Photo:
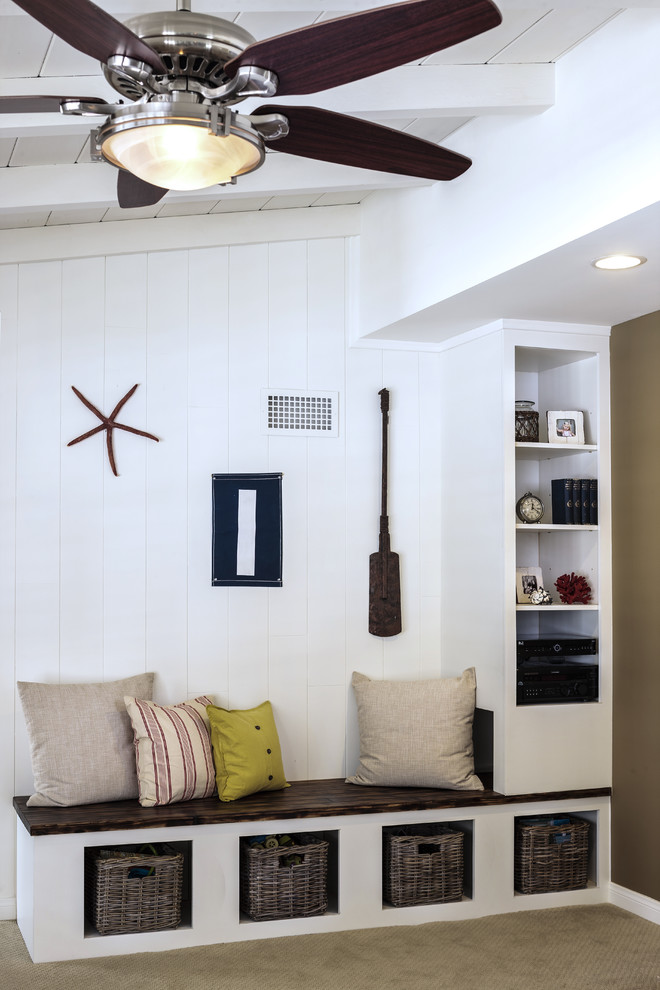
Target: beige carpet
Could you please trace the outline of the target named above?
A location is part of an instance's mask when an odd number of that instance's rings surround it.
[[[304,936],[72,962],[32,964],[15,922],[0,922],[0,987],[4,990],[234,990],[660,990],[660,927],[610,905],[600,905],[525,912],[474,920]]]

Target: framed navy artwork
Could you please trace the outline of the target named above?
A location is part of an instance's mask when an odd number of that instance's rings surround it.
[[[282,473],[252,474],[212,474],[212,586],[282,586]]]

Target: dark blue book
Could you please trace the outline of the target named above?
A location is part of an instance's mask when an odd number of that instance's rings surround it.
[[[591,487],[591,479],[581,479],[581,522],[584,526],[590,524]]]
[[[591,525],[598,525],[598,479],[590,479],[590,504],[589,521]]]
[[[551,481],[552,503],[552,522],[555,524],[563,524],[572,523],[573,519],[573,479],[554,479]]]
[[[572,503],[573,503],[572,510],[572,523],[577,525],[581,524],[582,519],[581,516],[582,492],[581,479],[572,479],[573,492]]]

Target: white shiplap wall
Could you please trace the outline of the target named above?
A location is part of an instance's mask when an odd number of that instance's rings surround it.
[[[68,682],[113,679],[144,670],[157,671],[155,699],[165,704],[208,691],[225,707],[248,707],[270,697],[275,709],[289,779],[337,777],[354,768],[358,741],[349,679],[354,668],[376,677],[416,677],[440,673],[438,545],[437,354],[348,347],[346,325],[351,237],[319,238],[0,266],[0,789],[0,910],[7,912],[14,896],[12,794],[29,792],[32,784],[26,733],[14,689],[16,679]],[[282,471],[284,475],[284,581],[282,589],[210,587],[211,473],[226,471]],[[390,641],[367,633],[368,555],[377,548],[380,501],[380,420],[378,388],[391,388],[390,507],[393,548],[401,554],[405,632]],[[263,436],[260,428],[260,389],[265,386],[339,391],[340,431],[337,439]],[[102,435],[67,449],[66,442],[97,424],[70,389],[73,384],[106,413],[136,381],[140,387],[124,408],[119,420],[157,434],[159,443],[116,431],[117,479],[110,473]]]

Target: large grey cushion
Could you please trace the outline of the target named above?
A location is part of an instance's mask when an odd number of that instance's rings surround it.
[[[154,673],[146,673],[111,682],[82,684],[50,684],[18,681],[18,690],[26,721],[30,742],[35,792],[27,801],[30,806],[65,806],[137,798],[138,790],[132,727],[124,702],[126,694],[146,699],[152,699]]]
[[[474,668],[468,668],[460,677],[417,681],[377,681],[357,672],[353,674],[352,683],[357,703],[360,744],[360,762],[355,774],[347,779],[349,783],[369,785],[433,787],[460,790],[483,790],[483,785],[474,772],[472,731],[476,694],[476,676]]]

